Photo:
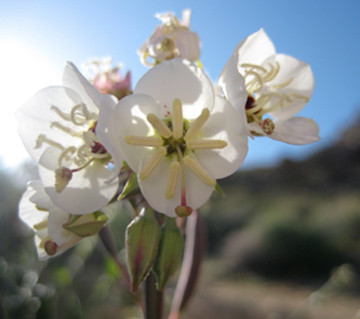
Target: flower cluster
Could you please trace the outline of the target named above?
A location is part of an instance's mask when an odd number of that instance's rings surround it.
[[[136,84],[132,91],[130,71],[123,78],[120,73],[121,67],[111,68],[111,58],[86,63],[88,77],[84,77],[72,63],[68,62],[64,72],[63,85],[42,89],[16,112],[20,135],[29,153],[38,163],[40,180],[31,182],[20,203],[20,217],[35,230],[40,258],[59,254],[86,236],[94,235],[108,222],[103,208],[118,199],[129,200],[137,212],[147,206],[170,217],[187,217],[207,202],[214,190],[221,191],[216,181],[237,171],[244,161],[248,151],[248,136],[265,136],[291,144],[307,144],[319,140],[317,124],[310,119],[295,116],[310,100],[314,85],[314,78],[309,65],[290,56],[276,53],[274,46],[263,30],[250,35],[237,46],[220,75],[218,84],[223,93],[217,95],[214,83],[200,66],[200,37],[190,29],[190,10],[185,10],[181,22],[171,13],[156,15],[162,22],[138,52],[142,62],[151,68]]]

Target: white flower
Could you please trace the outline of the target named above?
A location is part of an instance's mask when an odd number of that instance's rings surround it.
[[[319,140],[319,127],[313,120],[302,117],[293,117],[303,109],[310,99],[314,88],[314,77],[309,65],[290,56],[276,53],[274,45],[262,29],[243,40],[235,49],[233,54],[225,66],[219,78],[219,84],[222,88],[226,98],[247,118],[249,130],[255,135],[268,136],[273,139],[292,144],[308,144]]]
[[[137,173],[139,185],[146,200],[154,209],[171,217],[188,215],[207,201],[216,186],[216,179],[223,178],[231,174],[241,166],[247,153],[247,133],[238,113],[224,98],[215,95],[212,82],[201,69],[186,60],[172,59],[158,64],[143,76],[137,84],[133,94],[121,100],[116,107],[110,121],[102,121],[101,112],[97,130],[105,146],[109,144],[117,145],[119,153],[123,153],[128,165]],[[123,125],[116,125],[121,118]],[[115,172],[121,168],[116,167]]]
[[[70,215],[54,205],[44,190],[40,181],[33,181],[29,183],[26,191],[21,198],[19,206],[19,217],[30,227],[35,231],[35,242],[39,259],[44,260],[50,257],[59,255],[79,242],[83,238],[65,229],[61,226],[68,221]]]
[[[161,25],[157,27],[152,35],[139,50],[138,53],[140,56],[143,64],[147,66],[152,66],[165,60],[178,57],[192,61],[197,61],[200,57],[200,51],[201,43],[197,33],[190,31],[190,22],[191,10],[183,10],[183,18],[181,22],[178,21],[177,17],[170,12],[156,15],[156,17],[162,21]],[[154,59],[154,63],[149,63],[147,60],[148,57]]]
[[[110,96],[104,96],[91,85],[80,73],[73,64],[69,62],[65,69],[63,79],[63,86],[48,87],[40,91],[18,110],[17,115],[19,133],[25,146],[30,154],[39,164],[39,173],[46,192],[50,197],[54,204],[71,214],[88,214],[104,207],[114,196],[118,187],[117,177],[109,183],[105,183],[114,173],[106,166],[111,159],[110,153],[112,149],[105,149],[96,135],[96,127],[99,114],[98,107],[102,98],[109,99],[106,106],[113,107],[117,104]],[[122,158],[116,157],[121,163]]]

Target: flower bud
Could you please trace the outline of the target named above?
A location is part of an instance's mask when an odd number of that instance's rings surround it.
[[[159,247],[159,251],[154,265],[153,270],[156,276],[157,282],[157,290],[162,291],[170,278],[176,271],[181,263],[183,251],[184,244],[184,240],[182,235],[176,223],[176,218],[167,218],[167,219],[162,229],[161,239]]]
[[[74,233],[75,234],[81,237],[85,237],[90,236],[97,234],[106,223],[108,221],[108,217],[103,213],[98,211],[91,214],[79,215],[71,215],[69,220],[67,223],[63,224],[63,228]]]
[[[161,234],[161,230],[153,210],[147,210],[143,209],[139,215],[129,224],[126,230],[126,243],[127,265],[131,281],[131,288],[133,292],[137,291],[139,286],[149,273],[153,265],[158,252],[158,250]]]

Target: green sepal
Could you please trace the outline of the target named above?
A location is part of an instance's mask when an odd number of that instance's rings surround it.
[[[126,230],[126,245],[127,265],[131,281],[131,289],[133,292],[137,291],[141,283],[145,280],[154,264],[158,251],[161,234],[161,229],[155,215],[154,211],[150,209],[148,210],[143,209],[140,213],[128,226]]]
[[[109,218],[105,214],[100,211],[97,211],[91,214],[79,215],[71,215],[67,223],[63,224],[63,228],[74,233],[75,234],[81,237],[85,237],[94,235],[98,233],[101,229],[107,222]]]
[[[176,223],[176,218],[168,218],[162,228],[161,240],[160,241],[159,250],[153,269],[154,275],[155,273],[157,283],[156,284],[158,290],[162,291],[171,277],[176,272],[179,267],[181,263],[183,253],[184,243],[184,239]]]
[[[138,188],[138,186],[137,175],[134,173],[132,173],[129,178],[124,187],[121,194],[119,195],[118,200],[121,200],[125,198],[136,189]]]

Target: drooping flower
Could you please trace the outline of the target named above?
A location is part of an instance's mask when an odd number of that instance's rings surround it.
[[[125,78],[123,78],[120,72],[122,65],[120,64],[115,67],[112,67],[112,57],[108,57],[102,59],[89,61],[85,65],[85,69],[88,76],[89,81],[103,94],[111,94],[115,96],[120,99],[127,95],[131,94],[131,75],[130,71],[127,72]]]
[[[95,214],[90,214],[78,216],[72,216],[58,207],[54,205],[50,198],[46,193],[42,185],[41,181],[33,181],[28,184],[26,192],[23,195],[19,204],[19,217],[30,227],[35,231],[35,243],[39,259],[44,260],[50,257],[59,255],[79,242],[83,238],[87,236],[95,235],[102,227],[107,222],[107,216],[99,212],[100,218]]]
[[[159,26],[157,26],[154,32],[151,36],[139,50],[138,53],[140,55],[142,63],[147,66],[152,66],[165,60],[177,57],[189,60],[193,62],[198,61],[200,57],[200,52],[201,44],[199,36],[194,32],[190,31],[190,22],[191,10],[184,10],[181,23],[174,14],[169,12],[167,13],[157,14],[156,17],[163,23]],[[154,61],[150,63],[146,60],[151,57]]]
[[[267,136],[273,139],[292,144],[308,144],[319,140],[319,127],[312,119],[301,117],[293,117],[301,111],[311,98],[314,86],[314,78],[310,66],[306,63],[284,54],[277,54],[274,45],[262,29],[243,40],[235,49],[233,54],[223,69],[218,81],[228,101],[243,114],[246,114],[249,129],[253,135]]]
[[[18,110],[17,115],[19,133],[25,146],[29,153],[39,164],[39,173],[46,192],[50,197],[54,204],[70,214],[88,214],[104,207],[114,196],[118,188],[118,181],[115,177],[111,182],[105,183],[113,174],[107,165],[111,159],[110,153],[112,149],[105,149],[97,137],[96,130],[100,102],[102,98],[110,99],[106,105],[110,108],[116,106],[116,101],[108,96],[104,96],[85,79],[73,64],[69,62],[65,69],[63,77],[63,86],[48,87],[40,91]],[[122,158],[118,156],[112,160],[122,162]]]
[[[172,59],[159,64],[146,73],[138,82],[133,94],[119,101],[109,121],[102,121],[101,114],[98,124],[98,133],[105,146],[109,144],[118,145],[118,151],[124,154],[125,160],[138,177],[138,182],[143,195],[147,201],[154,209],[171,217],[188,215],[207,201],[216,186],[216,179],[223,178],[231,174],[241,166],[247,153],[247,133],[239,114],[224,98],[215,95],[212,82],[200,68],[186,60],[180,59]],[[124,125],[116,125],[121,118]],[[115,172],[121,168],[116,167]]]

